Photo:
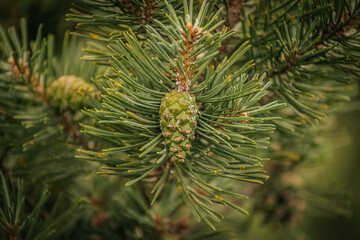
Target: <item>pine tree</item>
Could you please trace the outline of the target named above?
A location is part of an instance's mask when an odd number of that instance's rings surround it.
[[[328,212],[342,216],[349,215],[349,192],[345,189],[330,189],[308,181],[300,172],[315,163],[326,165],[322,152],[330,152],[347,142],[348,136],[336,125],[336,117],[352,98],[356,96],[359,73],[359,20],[360,2],[356,0],[330,1],[311,0],[293,1],[235,1],[77,0],[66,19],[77,24],[74,32],[65,34],[61,49],[57,49],[54,35],[43,36],[41,25],[34,40],[29,40],[26,20],[20,20],[20,35],[12,26],[7,33],[0,27],[0,81],[1,185],[0,238],[8,239],[238,239],[246,235],[257,217],[272,228],[278,228],[289,238],[299,238],[303,232],[297,221],[308,212],[319,215]],[[249,216],[241,217],[232,213],[230,208]]]

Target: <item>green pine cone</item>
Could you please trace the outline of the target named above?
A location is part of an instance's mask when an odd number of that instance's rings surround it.
[[[94,98],[99,98],[101,94],[98,90],[89,83],[82,79],[75,76],[70,75],[66,75],[61,77],[53,82],[49,87],[48,92],[48,98],[51,104],[55,107],[60,107],[65,110],[70,110],[76,111],[81,109],[85,106],[87,106],[87,104],[83,97],[79,95],[82,94],[87,98],[86,92]]]
[[[190,148],[192,147],[192,143],[195,138],[195,130],[197,125],[198,115],[198,109],[194,95],[191,97],[189,92],[181,92],[174,90],[165,95],[162,100],[160,107],[160,122],[163,136],[165,137],[165,144],[170,156],[170,160],[180,163],[185,162],[186,156],[190,154]]]

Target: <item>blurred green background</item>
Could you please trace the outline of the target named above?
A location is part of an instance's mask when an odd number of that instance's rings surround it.
[[[360,109],[360,99],[355,99],[349,106],[350,110],[344,111],[338,116],[339,128],[345,127],[349,133],[350,139],[350,144],[336,149],[335,154],[330,154],[328,159],[324,162],[328,163],[316,172],[316,181],[324,182],[331,186],[340,185],[352,192],[351,197],[351,214],[348,218],[342,217],[333,217],[327,218],[307,216],[303,217],[301,223],[301,228],[306,234],[305,239],[360,239]],[[3,28],[19,25],[19,19],[23,17],[27,19],[29,30],[29,35],[31,39],[35,38],[36,31],[40,23],[44,23],[44,34],[51,33],[55,35],[57,47],[61,45],[61,41],[66,30],[73,30],[74,25],[65,21],[65,15],[71,6],[71,0],[0,0],[0,22]],[[279,235],[273,229],[266,227],[260,229],[256,228],[251,230],[250,239],[279,239]]]
[[[309,221],[304,223],[304,226],[310,234],[311,239],[360,239],[360,120],[359,99],[354,99],[352,105],[355,109],[349,111],[338,115],[339,127],[345,126],[349,132],[350,138],[350,144],[347,145],[336,150],[329,163],[319,175],[319,179],[327,178],[327,182],[335,184],[338,183],[342,183],[352,192],[351,197],[352,202],[351,205],[351,217],[346,218],[309,219]]]
[[[43,24],[44,34],[52,33],[56,36],[57,44],[60,44],[66,30],[68,29],[72,30],[75,24],[67,23],[65,15],[71,6],[72,1],[68,0],[0,0],[0,20],[2,27],[6,29],[10,26],[18,26],[20,18],[27,18],[30,40],[35,38],[37,29],[40,24]]]

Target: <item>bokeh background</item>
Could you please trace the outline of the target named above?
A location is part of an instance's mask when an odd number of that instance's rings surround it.
[[[338,121],[339,129],[345,128],[348,133],[349,143],[336,149],[328,154],[324,154],[327,159],[321,163],[327,162],[324,166],[309,169],[315,173],[312,181],[323,182],[331,187],[341,187],[351,192],[350,216],[346,217],[339,217],[336,215],[326,217],[304,216],[300,222],[300,227],[306,234],[306,239],[345,239],[349,240],[354,239],[360,239],[360,97],[354,97],[353,102],[345,106],[343,111],[338,116]],[[11,26],[15,26],[19,25],[19,19],[25,17],[28,23],[29,35],[31,39],[35,38],[36,31],[40,23],[44,25],[44,34],[55,34],[56,46],[61,46],[62,39],[66,30],[73,30],[74,25],[65,21],[65,15],[71,6],[71,0],[0,0],[0,24],[5,29]],[[270,227],[258,227],[262,224],[257,224],[250,231],[249,239],[279,239],[279,234]]]

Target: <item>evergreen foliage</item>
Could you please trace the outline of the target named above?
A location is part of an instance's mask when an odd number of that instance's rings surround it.
[[[0,237],[14,239],[235,239],[245,235],[256,216],[263,216],[264,223],[280,228],[287,237],[297,238],[302,234],[297,221],[307,213],[316,216],[328,213],[349,216],[349,191],[341,189],[328,188],[312,183],[303,172],[314,171],[313,164],[327,164],[323,152],[329,152],[347,143],[347,135],[337,127],[334,119],[346,102],[356,96],[359,74],[359,22],[360,0],[247,1],[241,0],[228,1],[92,0],[76,0],[66,20],[77,23],[72,37],[65,33],[62,48],[57,50],[53,34],[43,37],[41,25],[34,40],[29,39],[25,20],[20,20],[20,35],[13,27],[6,31],[0,27],[0,140],[1,146]],[[228,209],[247,215],[242,221]]]

